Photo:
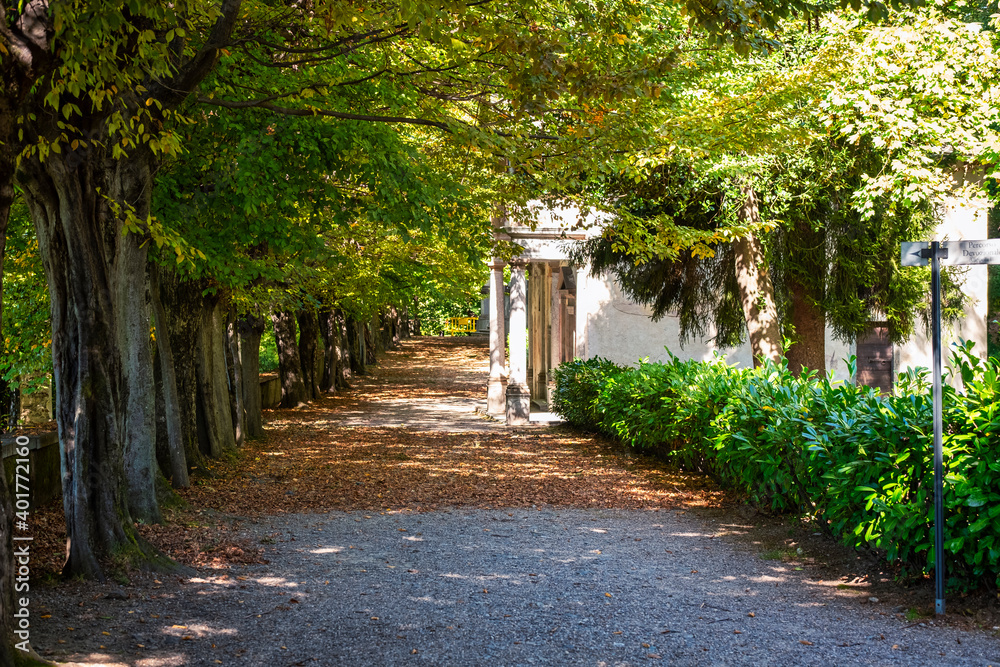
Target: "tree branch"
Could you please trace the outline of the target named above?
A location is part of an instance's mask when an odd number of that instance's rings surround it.
[[[298,109],[278,106],[262,100],[254,100],[239,102],[198,97],[196,101],[202,104],[232,109],[260,108],[272,111],[283,115],[305,117],[312,116],[323,116],[347,120],[418,125],[438,128],[452,134],[453,130],[446,122],[415,118],[348,113],[317,109]]]
[[[242,4],[242,0],[222,0],[220,15],[206,41],[192,59],[186,63],[168,85],[158,82],[150,86],[152,96],[170,107],[176,107],[194,90],[209,73],[216,64],[219,49],[226,45],[233,30]]]
[[[14,19],[12,24],[9,20],[6,7],[0,5],[0,43],[4,43],[13,59],[29,79],[33,72],[36,78],[43,62],[50,60],[50,46],[48,34],[48,18],[49,0],[31,0]]]

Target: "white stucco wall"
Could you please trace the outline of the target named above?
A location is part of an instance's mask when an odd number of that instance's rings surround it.
[[[749,342],[733,349],[719,349],[710,340],[715,333],[709,329],[705,341],[690,340],[682,347],[680,340],[679,317],[667,315],[657,322],[651,321],[651,308],[632,303],[623,294],[617,283],[609,278],[592,278],[586,270],[580,270],[577,279],[577,355],[586,358],[600,356],[621,364],[634,364],[644,358],[654,361],[667,361],[667,350],[682,360],[709,360],[717,353],[724,354],[729,363],[747,367],[753,366]],[[854,353],[854,346],[835,340],[827,331],[826,345],[828,369],[833,371],[837,379],[847,379],[847,367],[844,360]]]
[[[592,278],[587,270],[579,270],[577,276],[577,332],[578,354],[586,358],[600,356],[622,364],[631,364],[648,357],[649,361],[664,361],[668,359],[667,349],[680,359],[710,360],[717,349],[710,341],[691,340],[683,348],[680,343],[678,317],[667,315],[657,322],[651,320],[651,308],[630,302],[623,294],[617,283],[610,278]],[[727,357],[730,363],[752,364],[749,344],[734,350],[728,350]],[[713,336],[710,331],[707,340]]]
[[[964,282],[962,288],[965,294],[970,296],[970,302],[965,305],[965,319],[953,326],[946,325],[942,331],[942,342],[943,358],[947,366],[950,355],[948,350],[952,343],[956,343],[960,340],[975,341],[975,350],[981,358],[986,358],[986,321],[987,267],[983,266],[958,267],[964,272]],[[987,239],[987,223],[988,201],[984,199],[970,201],[947,200],[943,208],[943,219],[936,236],[932,240]],[[931,348],[930,331],[924,328],[922,321],[918,321],[915,334],[909,341],[894,348],[895,371],[897,375],[907,369],[919,367],[929,368],[931,363]]]

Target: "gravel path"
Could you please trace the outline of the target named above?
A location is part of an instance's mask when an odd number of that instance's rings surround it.
[[[935,626],[928,620],[909,622],[897,610],[781,561],[763,560],[744,544],[722,536],[720,526],[691,513],[664,507],[657,510],[589,509],[543,506],[534,508],[456,509],[422,512],[405,510],[282,515],[244,524],[246,537],[265,548],[266,564],[237,567],[221,574],[206,570],[190,578],[141,579],[122,592],[85,584],[40,594],[41,610],[52,617],[32,637],[41,648],[66,643],[59,657],[81,663],[148,667],[221,664],[272,667],[300,665],[616,665],[1000,665],[1000,641],[988,634]],[[107,628],[99,633],[63,630],[86,623]]]
[[[718,538],[700,520],[674,511],[542,510],[454,511],[418,514],[298,516],[256,526],[257,533],[279,539],[269,566],[254,569],[248,589],[237,594],[247,611],[270,612],[294,596],[292,609],[262,615],[257,632],[281,639],[281,645],[243,647],[242,664],[394,665],[399,664],[464,665],[580,664],[599,665],[776,665],[911,664],[985,665],[1000,663],[1000,645],[995,638],[905,622],[878,604],[845,597],[834,585],[816,585],[782,564],[761,560]]]
[[[458,510],[423,513],[297,515],[264,521],[249,528],[254,537],[270,544],[267,565],[251,566],[221,577],[195,577],[183,583],[168,582],[122,601],[102,599],[98,603],[111,632],[92,641],[130,645],[121,658],[104,660],[104,652],[93,648],[84,664],[173,665],[568,665],[999,665],[1000,644],[989,636],[907,622],[879,604],[859,600],[829,583],[820,586],[784,564],[762,560],[719,538],[700,519],[673,511],[544,509]],[[93,604],[87,591],[79,592],[80,604]]]

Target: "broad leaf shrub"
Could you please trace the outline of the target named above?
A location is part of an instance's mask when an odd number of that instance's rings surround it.
[[[812,375],[795,378],[784,364],[768,364],[752,370],[728,366],[721,357],[707,362],[681,361],[672,355],[666,363],[641,362],[635,367],[621,367],[605,359],[575,360],[557,368],[554,410],[571,424],[602,433],[689,469],[705,472],[774,511],[812,514],[829,532],[854,547],[872,548],[909,574],[931,571],[934,564],[932,407],[926,371],[910,371],[900,376],[893,395],[881,395],[874,389]],[[946,548],[949,587],[958,590],[1000,585],[1000,361],[982,361],[972,352],[972,343],[962,343],[952,353],[951,366],[960,377],[962,390],[944,386]]]
[[[578,359],[564,363],[555,369],[554,377],[556,389],[552,409],[568,423],[589,430],[597,430],[597,422],[596,403],[603,384],[607,379],[626,371],[627,369],[603,358],[596,357],[585,361]]]

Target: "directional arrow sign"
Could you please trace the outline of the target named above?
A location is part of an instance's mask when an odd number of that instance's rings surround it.
[[[988,239],[986,240],[965,240],[940,242],[941,253],[939,257],[940,265],[971,265],[1000,264],[1000,239]],[[901,246],[901,266],[927,266],[929,261],[929,242],[903,242]]]
[[[929,262],[929,258],[925,256],[925,251],[929,251],[930,245],[928,242],[901,242],[901,266],[926,266]]]

